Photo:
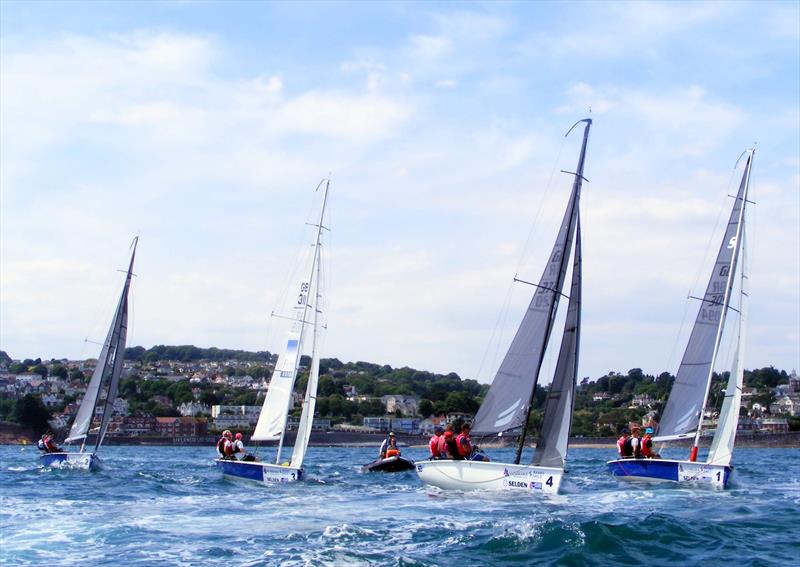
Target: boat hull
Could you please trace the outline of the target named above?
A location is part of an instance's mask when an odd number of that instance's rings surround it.
[[[85,470],[96,470],[99,468],[100,460],[94,453],[79,453],[57,452],[55,453],[45,453],[40,456],[40,463],[45,467],[78,469]]]
[[[552,494],[558,492],[564,472],[562,468],[544,467],[529,465],[519,465],[497,462],[442,460],[416,462],[416,471],[421,481],[429,485],[448,490],[494,490]]]
[[[608,470],[612,475],[621,480],[660,482],[689,483],[712,486],[718,488],[726,488],[728,484],[733,467],[728,465],[718,465],[680,460],[662,459],[619,459],[607,462]]]
[[[386,458],[377,460],[362,467],[362,472],[398,472],[410,470],[415,468],[414,462],[401,456],[393,456]]]
[[[278,465],[269,463],[220,459],[216,459],[217,466],[222,472],[224,477],[252,481],[257,483],[270,485],[296,482],[303,479],[304,470],[300,468]]]

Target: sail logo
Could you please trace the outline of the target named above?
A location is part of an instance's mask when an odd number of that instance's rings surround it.
[[[737,236],[733,236],[729,241],[729,243],[727,247],[728,249],[732,249],[735,248],[737,240]]]
[[[494,423],[494,427],[503,427],[509,424],[513,419],[515,415],[515,412],[519,407],[521,403],[522,399],[520,398],[513,404],[510,407],[498,414],[496,421]]]

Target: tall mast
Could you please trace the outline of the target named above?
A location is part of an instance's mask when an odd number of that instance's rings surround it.
[[[302,347],[307,321],[306,317],[309,309],[308,295],[313,287],[314,277],[317,270],[317,264],[321,243],[321,235],[324,227],[323,223],[329,188],[329,180],[326,179],[317,186],[317,191],[324,181],[325,185],[322,207],[319,218],[319,222],[316,226],[317,229],[311,268],[308,281],[309,290],[305,290],[306,295],[304,300],[304,304],[300,320],[300,330],[298,344],[298,354],[294,362],[293,372],[296,380],[297,369],[302,355]],[[280,464],[280,456],[284,440],[289,411],[292,405],[292,395],[290,391],[288,398],[287,407],[284,418],[284,425],[282,429],[276,455],[276,464]],[[316,311],[316,296],[314,299],[314,308]]]
[[[111,375],[106,393],[103,415],[96,439],[95,452],[98,450],[103,441],[113,409],[113,404],[116,397],[118,384],[124,362],[124,352],[127,334],[128,308],[128,294],[133,273],[132,273],[138,241],[138,235],[133,239],[131,259],[126,275],[126,279],[114,323],[113,349],[114,353],[111,368]]]
[[[561,274],[565,273],[565,266],[570,255],[570,246],[565,246],[560,259],[559,279],[554,290],[550,290],[554,297],[550,302],[548,317],[542,346],[536,368],[537,379],[533,385],[526,409],[522,432],[517,448],[514,463],[519,464],[520,462],[536,392],[538,384],[538,375],[541,369],[550,335],[557,311],[558,301],[562,285]],[[575,229],[575,217],[577,213],[581,187],[584,179],[583,175],[588,138],[592,119],[583,119],[572,126],[564,137],[568,136],[578,123],[586,122],[577,168],[574,177],[571,208],[569,215],[567,242],[570,242],[572,233]]]
[[[730,295],[733,285],[738,257],[741,246],[741,235],[743,227],[743,222],[749,189],[750,173],[755,149],[751,149],[746,163],[744,175],[745,185],[736,228],[735,241],[729,244],[735,246],[727,278],[721,313],[721,319],[717,331],[703,399],[698,420],[698,424],[692,448],[690,454],[690,461],[695,461],[697,456],[704,415],[708,399],[715,364],[721,342],[722,334],[729,307]]]

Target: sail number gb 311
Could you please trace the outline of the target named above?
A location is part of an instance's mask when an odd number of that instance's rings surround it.
[[[308,282],[303,282],[300,286],[300,292],[298,296],[297,305],[303,306],[307,304],[308,293],[310,286]]]

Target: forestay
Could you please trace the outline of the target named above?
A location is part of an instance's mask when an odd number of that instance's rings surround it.
[[[106,394],[106,401],[96,443],[95,450],[101,445],[108,427],[123,365],[127,331],[128,307],[128,297],[132,276],[132,271],[139,237],[135,237],[133,243],[133,249],[125,282],[114,316],[91,379],[66,441],[68,443],[85,439],[89,430],[101,392],[104,380],[108,373],[111,365],[111,377]]]
[[[587,119],[582,148],[570,198],[553,249],[535,292],[516,334],[492,382],[490,389],[475,418],[472,431],[477,434],[488,434],[499,433],[520,427],[526,422],[534,389],[537,383],[545,349],[550,336],[566,273],[569,254],[572,244],[583,177],[586,145],[591,120]]]
[[[740,240],[737,236],[749,185],[749,173],[752,157],[752,152],[746,161],[745,170],[708,285],[700,304],[699,311],[658,429],[657,441],[691,435],[699,428],[713,368],[714,357],[719,343],[719,336],[727,311],[726,305],[733,281],[733,275],[736,271]]]
[[[744,368],[743,364],[746,339],[746,318],[748,298],[746,288],[747,276],[745,272],[746,266],[746,254],[743,252],[740,283],[740,309],[736,333],[736,344],[733,363],[725,391],[725,395],[718,419],[718,425],[709,451],[708,460],[709,464],[727,465],[731,463],[737,429],[741,404]],[[743,251],[745,247],[744,221],[741,233]]]

